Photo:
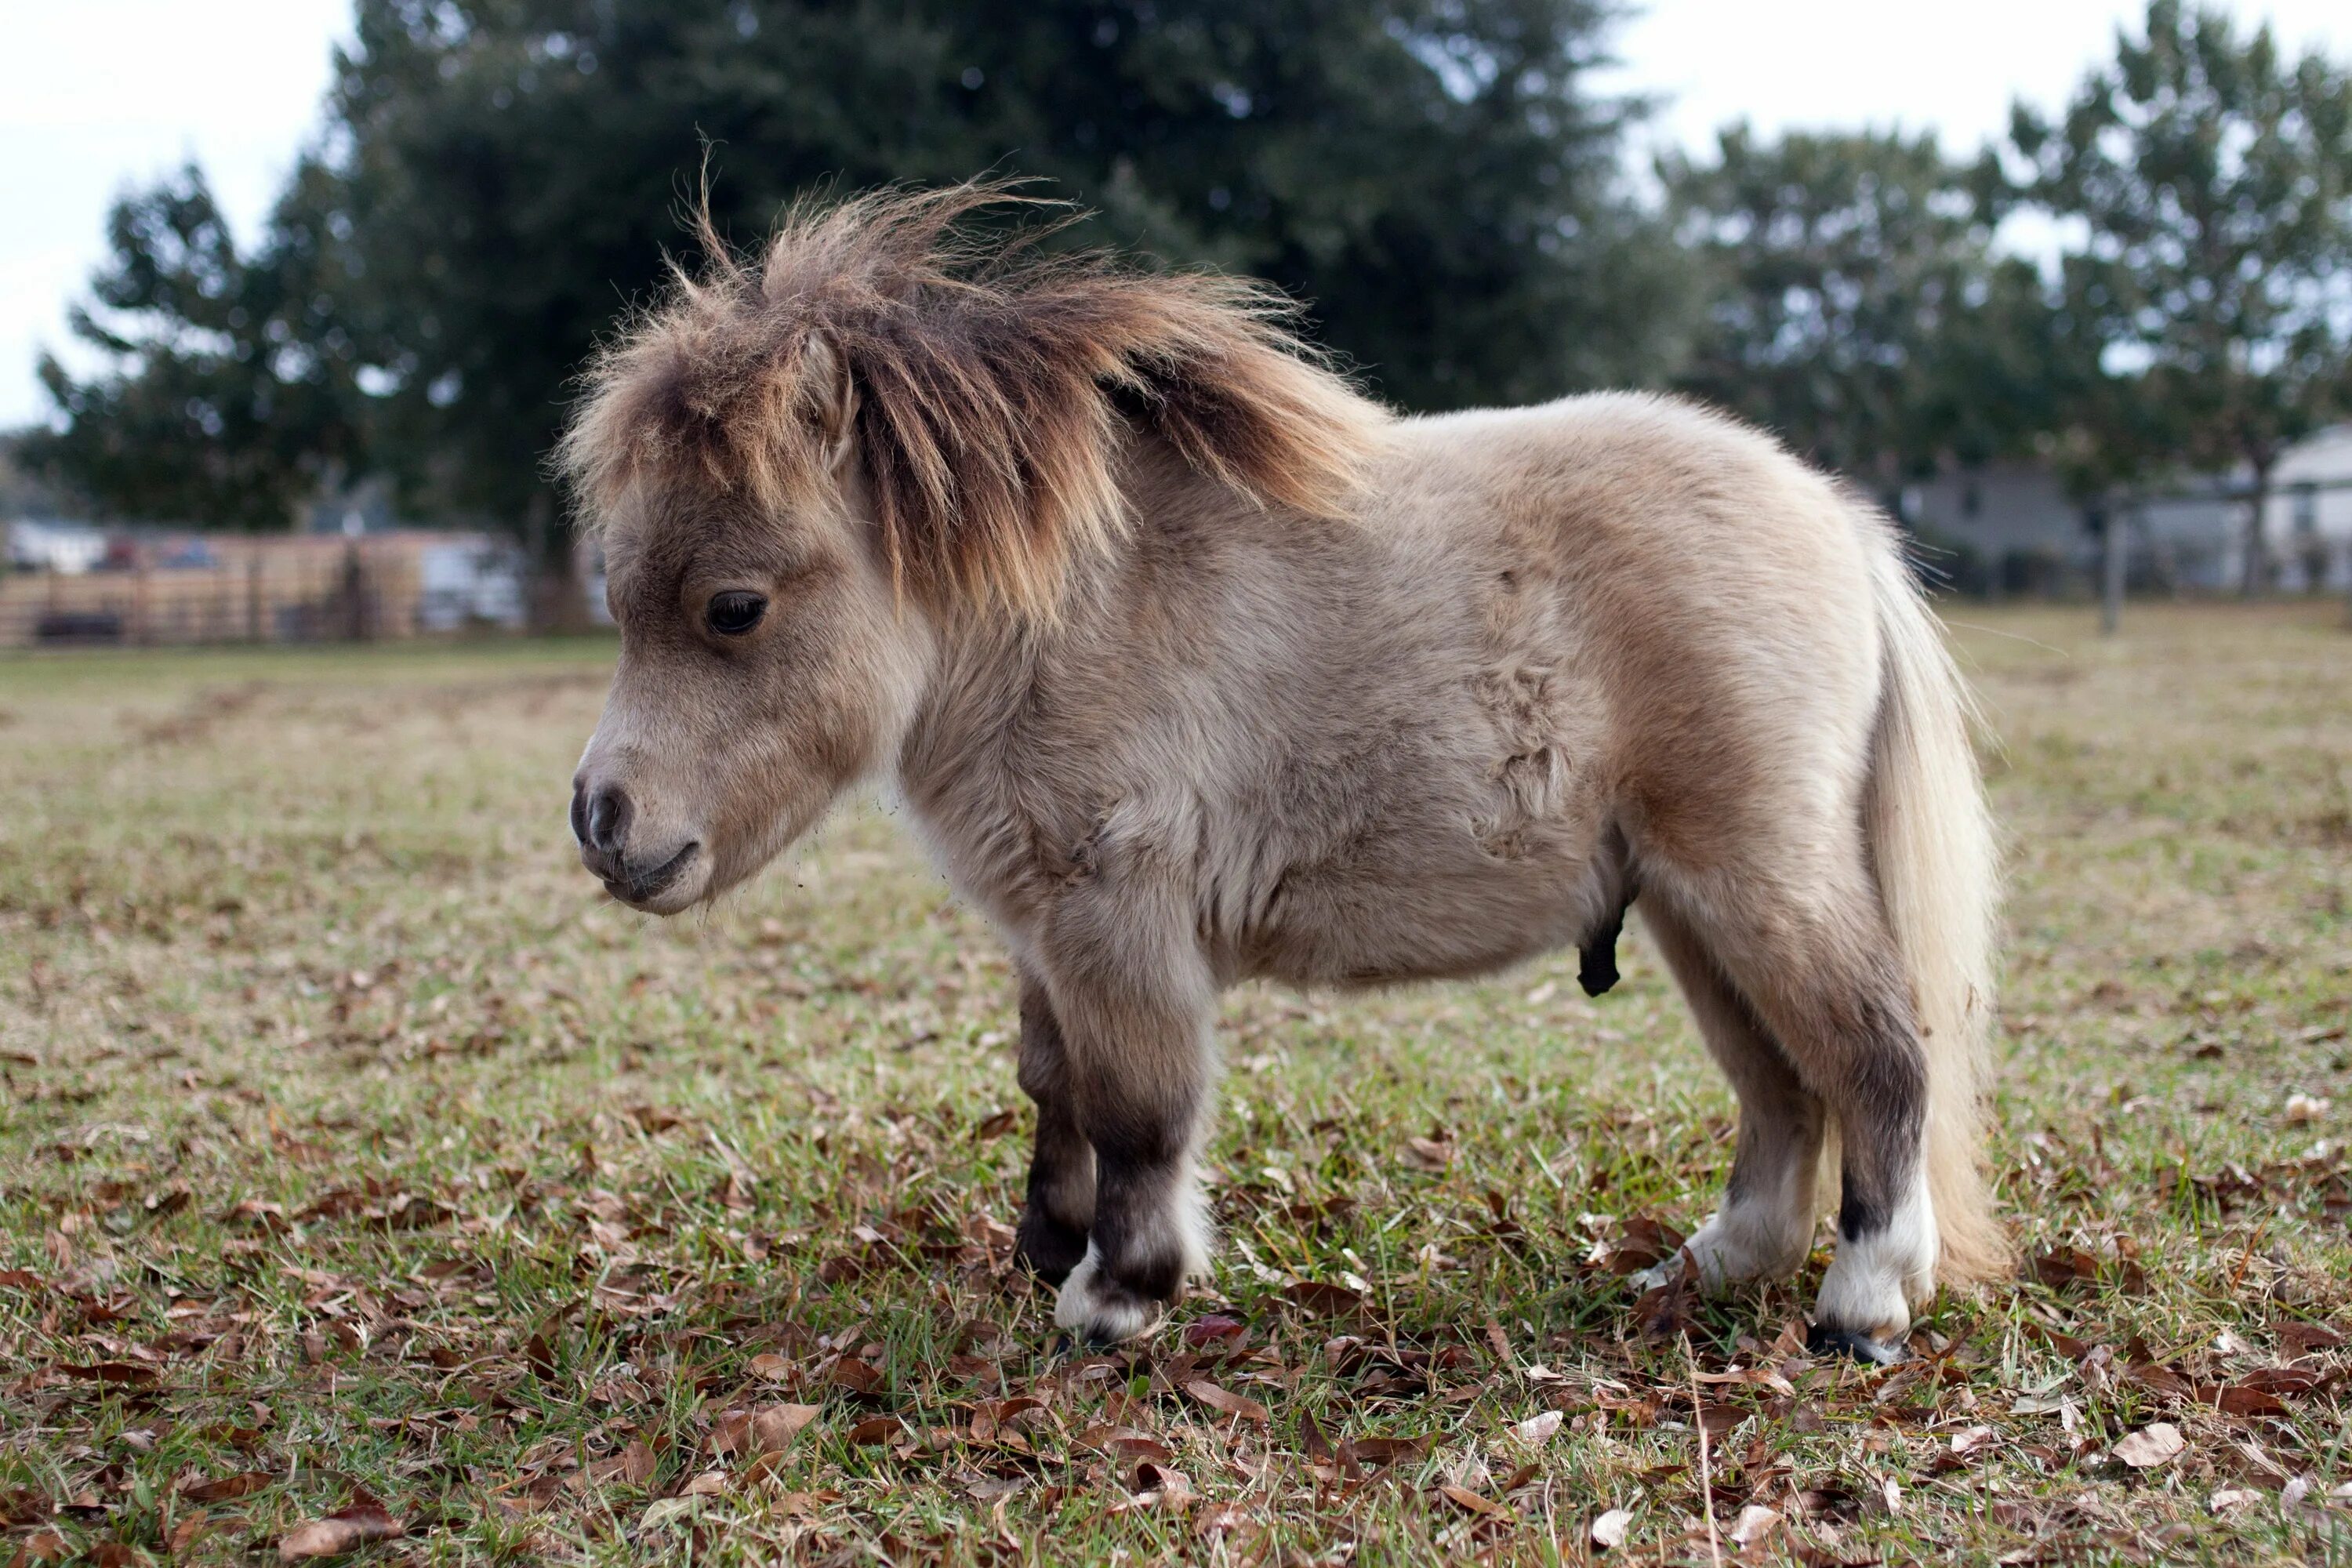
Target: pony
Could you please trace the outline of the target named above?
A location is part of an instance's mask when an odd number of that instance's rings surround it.
[[[1983,1175],[1996,861],[1962,684],[1887,519],[1757,431],[1685,401],[1626,393],[1415,418],[1380,407],[1302,340],[1289,301],[1258,284],[1055,251],[1001,184],[798,205],[755,258],[719,244],[596,353],[556,457],[584,524],[601,535],[621,649],[607,702],[573,778],[570,818],[583,865],[622,902],[665,916],[705,903],[759,870],[862,780],[893,784],[948,878],[1003,933],[1019,976],[1018,1081],[1037,1110],[1018,1255],[1057,1291],[1056,1323],[1098,1345],[1146,1333],[1208,1264],[1211,1237],[1193,1175],[1213,1096],[1213,1000],[1247,978],[1339,988],[1476,975],[1580,944],[1588,984],[1606,984],[1617,925],[1633,902],[1739,1101],[1737,1140],[1721,1207],[1656,1272],[1704,1285],[1793,1275],[1807,1258],[1834,1172],[1836,1242],[1811,1313],[1815,1347],[1885,1362],[1935,1290],[1998,1274],[2010,1256]]]

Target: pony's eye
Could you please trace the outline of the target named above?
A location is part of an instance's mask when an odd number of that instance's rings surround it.
[[[714,595],[707,608],[707,622],[712,631],[721,636],[735,637],[745,635],[757,626],[764,614],[768,601],[761,595],[746,592],[730,592]]]

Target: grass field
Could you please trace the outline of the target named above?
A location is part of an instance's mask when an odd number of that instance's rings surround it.
[[[40,657],[0,663],[0,1560],[224,1561],[356,1547],[365,1560],[1402,1563],[1486,1555],[1499,1561],[2352,1561],[2352,641],[2327,606],[2137,610],[2123,638],[2101,643],[2084,612],[1961,610],[1959,636],[2003,743],[1987,761],[2011,856],[1998,1169],[2028,1263],[2016,1285],[1940,1304],[1891,1372],[1805,1358],[1800,1287],[1637,1307],[1623,1277],[1705,1215],[1727,1160],[1730,1106],[1654,954],[1632,940],[1620,989],[1587,1003],[1566,959],[1486,984],[1338,998],[1250,988],[1227,1001],[1223,1123],[1211,1161],[1224,1244],[1216,1280],[1149,1344],[1112,1357],[1055,1348],[1047,1300],[1009,1259],[1030,1114],[1012,1081],[1013,981],[998,949],[878,809],[844,810],[818,842],[706,918],[657,925],[610,904],[577,868],[562,821],[569,770],[599,708],[607,646]]]

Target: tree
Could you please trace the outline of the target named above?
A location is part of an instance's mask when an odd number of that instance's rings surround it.
[[[33,470],[23,452],[27,432],[0,433],[0,519],[55,517],[71,515],[75,498],[59,492],[58,488]]]
[[[2070,424],[2087,469],[2141,479],[2177,463],[2247,471],[2254,502],[2247,529],[2245,588],[2262,586],[2261,522],[2273,467],[2284,447],[2347,409],[2352,400],[2352,82],[2317,52],[2287,59],[2265,26],[2242,37],[2224,12],[2151,0],[2142,37],[2118,34],[2116,60],[2089,73],[2055,124],[2020,104],[2011,116],[2016,198],[2082,226],[2086,239],[2063,258],[2063,306],[2073,329],[2098,353],[2101,374],[2084,391]]]
[[[1815,462],[1886,491],[1950,463],[1972,465],[2026,449],[2048,423],[2053,378],[2042,285],[2028,263],[1995,255],[1992,212],[1980,172],[1946,160],[1933,134],[1790,132],[1770,142],[1737,125],[1722,132],[1711,163],[1670,156],[1660,169],[1680,235],[1706,260],[1709,300],[1679,385],[1773,429]]]
[[[568,380],[596,336],[659,288],[708,150],[713,216],[737,244],[753,244],[785,201],[810,190],[1025,174],[1100,215],[1063,239],[1139,247],[1175,264],[1210,264],[1262,274],[1311,303],[1318,331],[1390,397],[1418,408],[1527,399],[1641,374],[1675,315],[1672,252],[1615,188],[1625,105],[1597,100],[1585,86],[1608,16],[1604,0],[362,0],[332,100],[352,251],[364,262],[364,303],[350,320],[367,362],[381,368],[382,454],[418,492],[506,519],[548,516],[540,463],[562,416]]]
[[[350,339],[339,327],[327,252],[333,246],[320,205],[332,180],[317,163],[306,163],[297,173],[253,256],[241,255],[200,173],[192,165],[161,185],[118,201],[109,218],[110,261],[92,279],[93,301],[71,311],[70,329],[108,363],[87,382],[45,354],[38,374],[64,418],[60,428],[37,428],[22,437],[18,461],[114,515],[196,526],[261,530],[285,528],[331,472],[349,465],[360,453]]]

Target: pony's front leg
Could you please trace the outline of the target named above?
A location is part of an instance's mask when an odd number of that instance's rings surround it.
[[[1061,1286],[1087,1251],[1095,1202],[1094,1152],[1078,1126],[1062,1032],[1045,984],[1024,973],[1020,996],[1019,1083],[1038,1109],[1035,1141],[1016,1245],[1020,1258],[1050,1285]]]
[[[1090,964],[1076,973],[1055,973],[1050,982],[1054,1011],[1061,1028],[1068,1093],[1078,1127],[1094,1152],[1094,1204],[1086,1252],[1061,1289],[1055,1321],[1097,1346],[1114,1343],[1146,1332],[1180,1295],[1187,1279],[1207,1271],[1208,1227],[1195,1185],[1194,1155],[1203,1125],[1211,1079],[1208,1027],[1213,991],[1196,959],[1145,973],[1104,972]]]

